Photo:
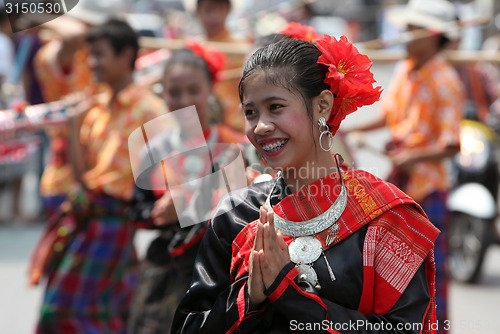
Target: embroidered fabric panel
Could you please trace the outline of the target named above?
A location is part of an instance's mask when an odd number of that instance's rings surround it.
[[[418,269],[423,260],[423,259],[413,252],[407,244],[388,231],[380,229],[376,239],[376,255],[374,263],[375,271],[378,275],[397,290],[398,292],[402,293]]]

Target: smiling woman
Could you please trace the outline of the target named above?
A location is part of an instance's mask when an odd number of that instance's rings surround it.
[[[319,137],[319,128],[306,125],[311,124],[310,118],[304,110],[306,106],[302,98],[297,94],[283,87],[278,87],[267,81],[263,72],[259,72],[246,80],[246,92],[242,100],[247,121],[246,132],[248,138],[266,160],[270,167],[284,171],[282,175],[286,178],[288,169],[294,169],[298,170],[304,167],[307,162],[321,160],[321,165],[324,165],[323,161],[332,157],[328,154],[323,154],[319,146],[315,144],[314,138]],[[323,99],[324,107],[323,112],[333,105],[333,94],[325,89],[325,93],[321,94],[319,98]],[[307,179],[296,180],[309,183]]]
[[[239,87],[240,97],[245,111],[247,136],[269,165],[281,172],[273,180],[250,186],[240,204],[232,208],[229,199],[223,199],[214,213],[195,262],[193,280],[177,311],[172,330],[178,333],[230,333],[235,331],[249,333],[288,333],[292,330],[308,332],[308,328],[292,328],[293,324],[328,324],[321,331],[337,333],[336,328],[365,333],[378,332],[384,323],[396,332],[400,323],[420,323],[424,333],[432,332],[435,319],[433,242],[439,232],[428,220],[418,205],[402,191],[364,171],[341,169],[341,157],[330,152],[331,138],[346,115],[379,99],[381,88],[375,87],[369,59],[359,53],[344,36],[339,40],[325,35],[314,43],[299,40],[287,39],[258,50],[247,61]],[[360,324],[351,330],[350,323]],[[232,198],[244,196],[233,193]]]

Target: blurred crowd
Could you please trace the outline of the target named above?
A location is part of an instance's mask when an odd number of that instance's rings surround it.
[[[78,280],[57,271],[50,276],[44,305],[51,305],[42,311],[40,332],[50,332],[52,304],[58,297],[62,286],[83,286],[91,281],[88,276],[102,276],[104,271],[126,271],[126,266],[135,261],[135,254],[129,242],[133,237],[133,227],[123,228],[122,220],[137,220],[142,227],[159,229],[158,235],[148,251],[149,268],[164,270],[142,276],[143,281],[151,283],[178,269],[178,280],[169,282],[169,290],[185,291],[189,269],[165,266],[171,260],[157,250],[162,247],[168,248],[170,256],[187,256],[182,262],[192,264],[196,249],[191,249],[205,233],[203,223],[189,229],[173,228],[174,223],[189,218],[176,213],[170,193],[153,184],[163,177],[178,177],[178,173],[200,173],[206,166],[197,159],[178,159],[161,172],[148,174],[149,186],[137,187],[137,170],[144,171],[145,152],[139,154],[137,166],[130,166],[131,156],[126,147],[130,136],[144,124],[166,113],[194,105],[200,122],[200,133],[209,145],[232,143],[241,146],[248,169],[244,179],[252,184],[266,168],[244,137],[245,119],[240,107],[238,84],[245,61],[264,36],[281,33],[290,21],[313,27],[318,34],[345,35],[354,43],[378,42],[388,54],[406,49],[399,38],[406,29],[390,19],[409,2],[404,0],[308,1],[258,0],[105,0],[81,0],[68,14],[49,20],[45,18],[24,20],[9,13],[6,0],[0,11],[0,196],[12,198],[0,204],[0,226],[23,221],[45,222],[55,216],[76,221],[70,227],[75,234],[92,227],[78,225],[79,217],[88,217],[95,226],[94,234],[81,237],[81,246],[99,239],[99,233],[115,236],[98,245],[114,256],[99,273],[81,273]],[[463,96],[464,105],[471,106],[477,119],[500,131],[500,6],[496,0],[453,1],[460,24],[456,35],[446,36],[444,50],[459,57],[452,64],[460,81],[456,102]],[[169,324],[176,305],[183,294],[172,296],[168,302],[151,303],[152,288],[135,297],[130,295],[126,285],[136,281],[122,273],[113,284],[113,293],[124,305],[134,298],[137,309],[132,310],[131,328],[144,334],[149,326],[158,326],[158,307],[164,312],[164,323]],[[38,211],[27,214],[21,200],[23,180],[28,174],[37,178]],[[41,239],[30,278],[35,285],[46,272],[49,257]],[[123,310],[116,309],[110,317],[112,325],[120,329]],[[385,112],[385,125],[397,127],[396,119],[406,117]],[[390,95],[401,110],[414,102],[399,102],[401,98],[393,88]],[[160,141],[164,148],[182,137],[172,138],[177,132],[172,131]],[[476,51],[477,59],[462,59],[460,51]],[[219,164],[225,163],[223,150],[213,149]],[[73,258],[64,260],[72,264],[80,252],[91,252],[83,248],[73,250]],[[397,87],[411,87],[402,78],[394,77]],[[141,37],[137,41],[125,32],[129,26]],[[175,121],[168,121],[163,129],[156,127],[154,131],[165,132]],[[82,324],[64,323],[58,332]],[[119,19],[109,27],[99,30],[111,18]],[[414,198],[424,201],[427,189]],[[116,222],[100,211],[113,212]],[[184,143],[200,139],[182,138]],[[460,121],[453,116],[445,122]],[[381,108],[390,109],[387,101]],[[430,175],[424,170],[419,177]],[[369,126],[356,130],[372,130]],[[69,201],[72,206],[61,209]],[[432,204],[441,201],[432,197]],[[378,62],[376,53],[371,60]]]
[[[389,42],[403,30],[386,18],[406,4],[404,0],[383,0],[330,1],[234,0],[229,8],[196,8],[196,1],[139,0],[115,1],[105,5],[89,0],[81,3],[89,8],[86,20],[94,21],[92,11],[116,15],[124,18],[141,36],[166,41],[145,43],[139,52],[136,76],[138,81],[151,85],[157,94],[163,89],[158,83],[164,61],[169,56],[167,51],[180,47],[174,41],[189,39],[226,43],[218,45],[226,52],[227,59],[222,76],[227,77],[215,86],[216,93],[210,98],[212,121],[225,123],[238,131],[243,129],[243,118],[238,112],[239,100],[236,89],[245,54],[250,48],[251,43],[262,36],[278,32],[289,22],[297,22],[314,27],[317,32],[335,36],[346,35],[352,42],[388,41],[384,49],[403,49],[402,43]],[[38,59],[43,58],[44,47],[49,41],[75,33],[65,29],[65,23],[71,27],[79,24],[62,20],[56,20],[14,33],[8,16],[2,11],[0,30],[0,81],[1,87],[0,108],[21,110],[27,105],[36,105],[61,99],[64,95],[78,91],[77,87],[69,87],[66,91],[53,94],[43,87],[43,70]],[[0,215],[0,221],[10,221],[17,216],[22,216],[22,209],[19,203],[21,181],[24,174],[28,172],[41,176],[45,166],[50,160],[62,158],[48,152],[49,141],[47,134],[55,131],[53,127],[41,127],[35,131],[1,132],[2,142],[16,138],[17,145],[3,144],[2,151],[5,157],[0,159],[2,189],[6,187],[13,195],[12,208],[4,207]],[[460,38],[450,47],[459,50],[484,50],[494,54],[500,47],[500,36],[496,35],[498,16],[494,16],[488,21],[484,22],[484,13],[498,13],[498,5],[493,1],[454,1],[458,15],[465,23]],[[497,63],[482,62],[476,65],[485,86],[488,104],[493,104],[494,96],[498,95],[498,85],[495,77],[498,67]],[[459,72],[464,73],[466,66],[458,65]],[[483,18],[483,22],[473,23],[477,17]],[[21,137],[31,139],[21,145]],[[4,120],[0,127],[9,128]],[[164,47],[159,53],[154,49]],[[43,205],[41,207],[39,214],[43,214]],[[21,217],[28,220],[36,217]],[[61,181],[66,176],[59,175]]]

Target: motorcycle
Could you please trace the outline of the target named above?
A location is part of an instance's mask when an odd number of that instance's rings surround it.
[[[478,281],[487,249],[492,243],[500,243],[500,238],[495,224],[498,214],[497,202],[498,198],[498,188],[500,180],[498,150],[500,142],[498,134],[492,127],[473,119],[464,119],[460,127],[460,151],[453,160],[451,169],[452,173],[452,188],[447,201],[448,210],[452,213],[448,231],[449,253],[449,262],[450,274],[455,281],[467,283],[474,283]]]

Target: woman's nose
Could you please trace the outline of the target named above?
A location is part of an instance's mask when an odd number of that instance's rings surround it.
[[[271,122],[271,121],[264,119],[259,119],[255,128],[254,131],[255,134],[262,135],[266,134],[270,132],[274,129],[274,123]]]

